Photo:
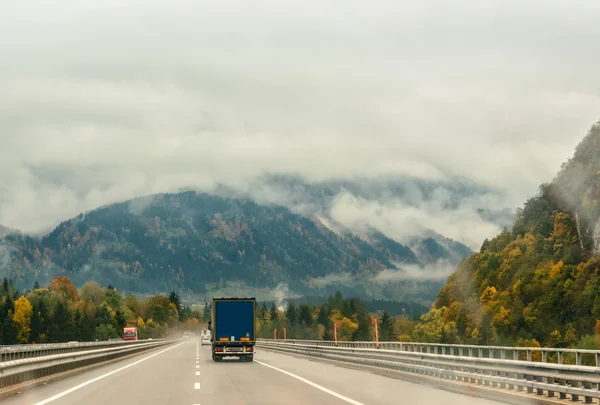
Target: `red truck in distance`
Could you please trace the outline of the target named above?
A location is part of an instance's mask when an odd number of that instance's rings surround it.
[[[138,340],[137,328],[133,327],[126,327],[125,329],[124,327],[123,338],[124,341],[129,340]]]

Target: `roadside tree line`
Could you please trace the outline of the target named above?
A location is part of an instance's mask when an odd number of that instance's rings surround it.
[[[173,331],[180,329],[197,330],[206,322],[210,309],[194,310],[181,304],[179,296],[173,291],[168,297],[158,295],[140,299],[132,294],[123,295],[110,285],[104,287],[93,281],[88,282],[78,290],[66,276],[56,276],[46,288],[35,284],[32,289],[21,293],[15,287],[12,281],[4,279],[0,288],[0,344],[6,345],[22,343],[54,343],[76,340],[81,341],[104,340],[121,338],[124,327],[132,326],[137,327],[140,338],[158,338],[167,336]]]

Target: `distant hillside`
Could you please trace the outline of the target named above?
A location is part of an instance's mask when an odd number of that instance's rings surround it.
[[[91,279],[125,290],[140,292],[162,292],[176,289],[201,294],[210,291],[226,290],[235,283],[254,288],[273,288],[284,282],[290,290],[303,294],[312,291],[310,279],[319,283],[325,295],[330,278],[341,277],[351,281],[341,290],[379,298],[401,294],[433,298],[440,286],[439,282],[419,284],[412,280],[397,283],[393,288],[373,282],[375,290],[366,287],[381,271],[393,269],[400,271],[403,263],[418,266],[420,261],[411,249],[376,232],[368,242],[354,235],[337,235],[317,220],[296,214],[283,207],[261,205],[246,199],[227,198],[193,192],[175,194],[161,194],[103,207],[63,222],[41,240],[22,235],[8,235],[5,240],[10,252],[10,262],[0,271],[0,275],[15,278],[18,284],[28,288],[35,281],[45,283],[57,274],[67,275],[78,286]],[[452,260],[469,251],[463,244],[441,247],[434,241],[423,244],[429,258]]]
[[[406,315],[411,318],[417,318],[428,311],[428,307],[415,303],[408,303],[389,300],[365,300],[364,303],[367,310],[372,313],[375,313],[379,311],[386,311],[390,316],[402,315]],[[298,298],[288,299],[287,298],[286,303],[292,303],[297,306],[304,305],[317,306],[326,302],[329,297],[319,296],[306,296]],[[276,301],[259,301],[257,305],[265,305],[270,308],[273,304],[277,305],[282,304]]]
[[[594,125],[552,182],[541,186],[539,194],[526,202],[523,209],[519,210],[513,227],[490,240],[484,241],[479,252],[461,263],[439,294],[433,309],[423,318],[424,323],[417,327],[414,338],[423,340],[473,343],[539,344],[560,347],[574,345],[580,339],[579,345],[597,347],[599,339],[581,337],[600,333],[600,123]]]

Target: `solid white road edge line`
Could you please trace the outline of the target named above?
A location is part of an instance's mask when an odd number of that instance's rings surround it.
[[[284,370],[256,360],[253,360],[257,363],[275,370],[290,376],[331,395],[337,398],[354,405],[366,405],[364,404],[344,396],[335,392],[315,383],[304,378]]]
[[[105,374],[86,381],[78,385],[53,396],[39,402],[33,405],[43,405],[49,403],[67,395],[75,391],[95,382],[105,378],[111,375],[121,371],[138,364],[158,355],[182,345],[185,343],[181,343],[176,345],[160,351],[144,358],[129,364],[125,366]]]
[[[200,389],[200,383],[195,383],[194,386],[195,389],[198,390]]]
[[[197,376],[201,374],[200,373],[199,371],[196,371],[196,374]]]

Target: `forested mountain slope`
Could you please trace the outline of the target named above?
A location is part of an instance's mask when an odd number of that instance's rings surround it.
[[[423,323],[416,328],[413,338],[422,340],[487,344],[500,343],[539,344],[553,346],[570,346],[586,335],[600,334],[600,256],[600,123],[596,123],[577,147],[573,157],[567,161],[553,181],[540,187],[539,194],[526,202],[523,209],[519,210],[512,230],[503,232],[491,240],[484,241],[479,252],[463,261],[440,292],[432,310],[423,317]],[[586,337],[581,344],[593,345],[593,338]]]
[[[330,275],[340,275],[351,280],[353,291],[368,295],[358,280],[371,280],[383,270],[396,269],[404,264],[417,266],[421,264],[412,249],[377,232],[367,241],[351,234],[338,235],[317,220],[296,214],[284,207],[258,204],[248,199],[228,198],[193,192],[161,194],[106,206],[63,222],[41,240],[24,235],[8,235],[4,242],[10,252],[7,263],[0,265],[0,274],[14,279],[17,284],[26,287],[37,281],[44,285],[57,274],[66,275],[78,286],[92,279],[104,284],[111,284],[120,289],[139,292],[157,292],[181,289],[201,294],[208,290],[223,288],[235,280],[249,286],[273,288],[280,283],[288,284],[291,291],[310,292],[312,281],[322,286]],[[454,241],[438,237],[439,243],[432,237],[423,241],[426,256],[431,260],[457,261],[469,254],[469,248]],[[440,286],[429,283],[424,289],[434,297]]]

